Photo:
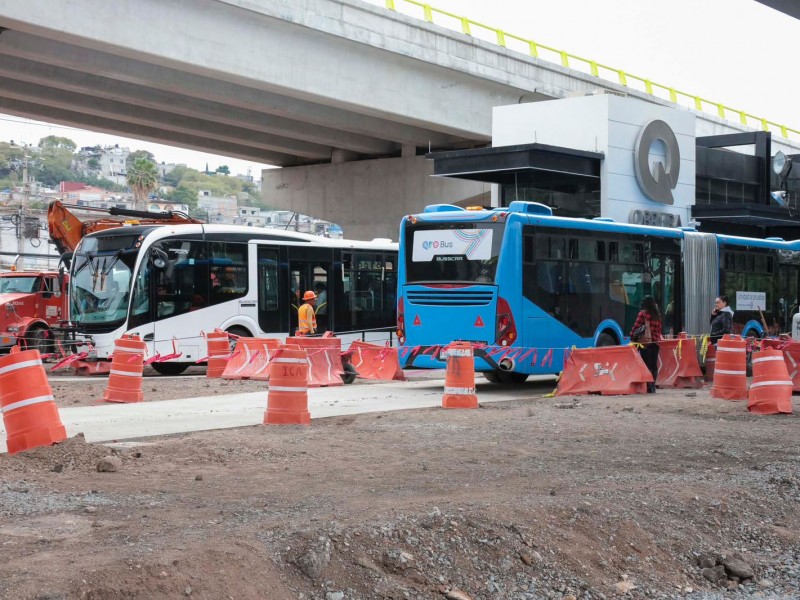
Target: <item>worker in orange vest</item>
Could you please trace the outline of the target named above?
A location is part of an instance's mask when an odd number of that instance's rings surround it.
[[[300,306],[298,313],[298,335],[307,335],[315,333],[317,326],[314,307],[316,302],[317,296],[314,292],[309,290],[304,293],[303,298],[304,304]]]

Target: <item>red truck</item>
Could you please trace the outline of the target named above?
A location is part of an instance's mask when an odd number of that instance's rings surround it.
[[[0,352],[5,352],[19,343],[24,348],[36,348],[43,354],[53,351],[54,331],[66,320],[68,312],[68,276],[55,271],[12,271],[0,273]]]

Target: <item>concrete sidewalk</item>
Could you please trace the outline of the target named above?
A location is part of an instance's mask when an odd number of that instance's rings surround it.
[[[222,396],[218,395],[186,399],[126,404],[106,404],[84,407],[60,408],[59,413],[69,437],[83,432],[87,442],[103,442],[179,433],[248,426],[262,424],[267,404],[268,392],[259,392]],[[436,407],[442,406],[443,380],[423,380],[419,381],[391,382],[371,385],[313,388],[309,390],[309,411],[313,419],[352,414]],[[480,403],[506,401],[536,394],[522,386],[511,389],[487,385],[478,392]],[[0,422],[0,452],[6,452],[6,432]]]

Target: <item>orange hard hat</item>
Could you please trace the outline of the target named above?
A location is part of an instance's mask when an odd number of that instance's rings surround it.
[[[317,298],[317,296],[314,292],[309,290],[304,293],[303,298],[304,301],[315,299]]]

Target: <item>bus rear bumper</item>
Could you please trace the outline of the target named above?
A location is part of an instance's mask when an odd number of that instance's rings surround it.
[[[400,364],[401,368],[438,369],[444,369],[446,366],[446,359],[443,353],[445,346],[437,345],[432,346],[418,346],[413,348],[401,347],[399,352]],[[488,356],[486,350],[479,348],[474,349],[475,358],[474,362],[476,371],[490,371],[498,369],[498,365],[492,357]]]

